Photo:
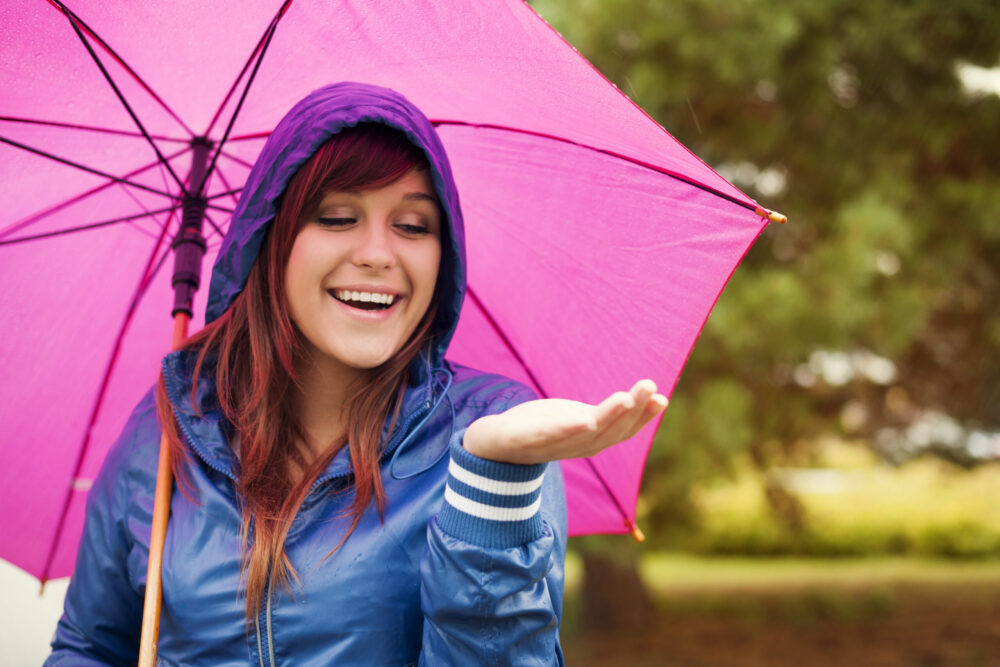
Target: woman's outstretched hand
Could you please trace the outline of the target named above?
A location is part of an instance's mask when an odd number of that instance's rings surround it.
[[[658,392],[654,381],[646,379],[638,382],[627,392],[616,392],[597,405],[562,399],[541,399],[520,404],[502,413],[479,418],[467,427],[462,446],[469,452],[481,458],[508,463],[533,464],[571,458],[588,457],[631,437],[666,408],[668,399]]]

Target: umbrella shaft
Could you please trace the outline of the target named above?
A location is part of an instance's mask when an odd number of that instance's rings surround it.
[[[172,471],[170,461],[170,446],[166,437],[162,435],[160,447],[156,488],[147,567],[147,586],[145,592],[140,642],[139,667],[154,667],[156,658],[159,622],[162,599],[162,588],[161,577],[162,555],[169,515],[169,510],[172,493]],[[186,338],[189,319],[187,315],[181,313],[174,316],[174,328],[172,342],[172,350],[178,349]]]
[[[192,304],[194,295],[200,285],[200,279],[202,259],[206,249],[205,239],[202,230],[207,201],[203,195],[204,184],[207,172],[208,156],[211,144],[203,138],[195,138],[192,142],[192,162],[188,180],[188,192],[182,200],[182,221],[181,226],[172,246],[175,254],[175,262],[172,282],[175,292],[175,298],[172,315],[183,313],[189,317],[193,315]]]

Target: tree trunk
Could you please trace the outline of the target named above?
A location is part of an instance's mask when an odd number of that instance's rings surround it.
[[[624,562],[596,552],[583,551],[582,555],[584,566],[584,584],[582,594],[582,628],[583,632],[598,631],[622,631],[649,628],[654,616],[654,608],[633,560]]]

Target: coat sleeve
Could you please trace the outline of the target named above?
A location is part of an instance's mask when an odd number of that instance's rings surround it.
[[[453,435],[450,445],[450,459],[443,507],[428,527],[428,548],[421,565],[421,602],[424,620],[420,665],[564,665],[559,641],[566,535],[565,498],[558,464],[524,465],[500,463],[479,458],[462,449],[463,428]],[[526,389],[518,398],[488,410],[496,413],[533,397]]]
[[[130,493],[130,477],[146,473],[133,470],[131,465],[137,445],[145,439],[158,438],[159,431],[150,393],[137,407],[117,442],[112,446],[88,494],[85,521],[74,571],[64,603],[64,612],[58,623],[52,643],[52,651],[44,666],[134,665],[137,661],[142,612],[145,572],[141,572],[141,582],[131,575],[129,564],[133,561],[145,563],[144,558],[135,558],[132,553],[135,549],[128,526],[133,499]]]

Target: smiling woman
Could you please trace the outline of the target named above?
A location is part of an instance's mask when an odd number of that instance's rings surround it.
[[[428,311],[435,289],[441,252],[440,216],[427,171],[412,169],[388,186],[356,192],[335,191],[326,195],[298,232],[286,269],[286,291],[292,318],[315,352],[350,369],[378,367],[399,351]]]
[[[339,84],[320,89],[298,104],[274,130],[251,173],[213,271],[206,327],[165,359],[158,390],[141,401],[94,483],[74,575],[48,664],[135,664],[147,562],[156,455],[162,425],[181,493],[174,494],[162,568],[163,602],[157,664],[298,664],[562,664],[559,638],[566,528],[562,480],[553,460],[591,454],[633,435],[666,406],[650,380],[594,405],[556,399],[540,400],[517,382],[450,363],[444,357],[465,292],[462,215],[446,155],[428,119],[393,91],[360,84]]]

